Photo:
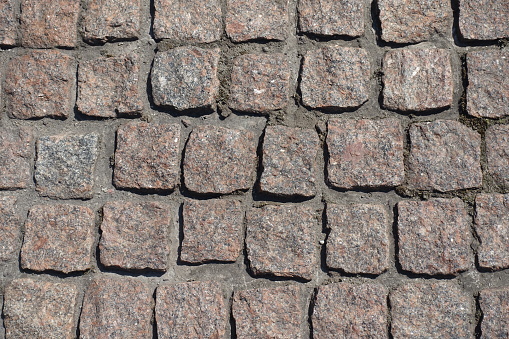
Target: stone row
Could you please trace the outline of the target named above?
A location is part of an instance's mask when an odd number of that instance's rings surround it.
[[[304,338],[307,331],[309,316],[311,338],[389,338],[389,330],[394,338],[425,337],[458,338],[473,338],[475,325],[475,300],[454,282],[437,281],[404,283],[389,292],[385,287],[376,283],[356,284],[341,282],[316,287],[310,306],[301,285],[287,285],[234,291],[233,296],[225,291],[221,284],[213,281],[200,281],[160,284],[154,292],[147,282],[136,278],[119,278],[97,275],[87,284],[83,301],[79,295],[79,287],[72,283],[23,278],[12,281],[5,288],[3,314],[7,338],[45,337],[52,338],[74,338],[78,325],[77,313],[82,303],[79,325],[80,338],[153,338],[152,316],[154,312],[158,338],[223,338],[229,329],[230,314],[234,321],[230,329],[236,338]],[[491,338],[503,338],[509,329],[508,306],[509,288],[492,288],[480,291],[479,301],[483,316],[480,321],[483,336]],[[232,307],[228,306],[231,295]]]
[[[79,0],[1,0],[0,5],[0,30],[3,34],[0,44],[4,46],[21,46],[35,48],[65,47],[74,49],[78,44],[78,33],[85,42],[92,44],[138,39],[149,27],[142,27],[142,12],[146,4],[141,0],[86,0],[81,8]],[[377,0],[376,5],[379,13],[374,20],[380,21],[381,39],[386,42],[399,43],[413,43],[430,40],[437,36],[451,36],[453,29],[453,11],[450,0],[433,0],[424,2],[417,0]],[[208,43],[220,40],[223,35],[222,5],[220,0],[209,0],[205,1],[158,0],[154,1],[153,38],[200,43]],[[289,0],[267,0],[251,2],[240,0],[227,0],[224,21],[226,35],[231,41],[240,42],[255,40],[286,40],[291,26]],[[345,0],[300,0],[298,6],[298,32],[313,35],[351,38],[361,36],[365,33],[367,5],[363,1]],[[509,37],[509,6],[505,1],[483,0],[460,0],[458,27],[462,40],[494,40]]]
[[[76,61],[69,54],[55,50],[34,50],[13,58],[7,66],[4,88],[7,112],[11,118],[26,119],[49,117],[63,119],[68,118],[74,107],[83,115],[104,118],[140,116],[144,109],[144,99],[139,89],[140,79],[140,63],[136,55],[98,58],[80,63],[77,72],[77,99],[75,104]],[[453,104],[455,82],[449,50],[434,48],[403,48],[388,51],[382,59],[383,103],[382,108],[399,112],[422,112],[446,109]],[[300,87],[302,104],[307,108],[323,110],[344,110],[358,108],[369,100],[374,78],[370,58],[366,49],[331,45],[306,52],[302,63]],[[187,46],[156,53],[150,77],[153,104],[163,109],[168,108],[183,112],[215,110],[219,99],[219,87],[218,68],[221,52],[218,48],[207,49]],[[233,111],[265,114],[286,108],[296,94],[292,93],[292,62],[298,62],[281,53],[267,54],[243,54],[232,61],[228,105]],[[509,115],[509,52],[493,49],[468,52],[466,58],[468,82],[466,89],[466,111],[471,116],[485,118],[501,118]]]

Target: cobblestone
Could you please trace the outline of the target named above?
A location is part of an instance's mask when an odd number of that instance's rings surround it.
[[[492,40],[509,37],[509,3],[505,1],[495,0],[459,0],[459,31],[462,37],[467,40]]]
[[[17,189],[26,188],[32,184],[32,176],[31,172],[32,168],[33,146],[34,143],[33,132],[31,128],[23,127],[18,129],[10,130],[3,129],[0,135],[0,189]]]
[[[509,132],[509,125],[495,125],[488,128],[485,135],[487,163],[488,165],[487,171],[498,184],[509,188],[509,173],[507,172],[509,169],[509,154],[508,150],[509,144],[509,138],[507,133]]]
[[[484,338],[503,338],[507,336],[509,332],[509,288],[485,289],[481,291],[479,300],[483,315],[481,326],[482,336]]]
[[[0,45],[5,46],[13,46],[17,45],[18,37],[18,22],[15,8],[16,8],[16,0],[0,0]]]
[[[16,206],[17,198],[12,196],[2,196],[0,199],[0,240],[1,238],[0,247],[0,263],[15,259],[18,257],[20,246],[21,248],[21,225],[22,221],[20,216],[17,213]]]

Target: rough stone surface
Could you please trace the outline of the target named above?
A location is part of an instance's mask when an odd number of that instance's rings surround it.
[[[21,42],[24,47],[37,48],[65,47],[72,48],[77,46],[77,30],[78,16],[80,8],[80,0],[40,0],[36,1],[30,0],[21,0]]]
[[[158,287],[156,297],[156,319],[158,335],[159,338],[188,338],[192,339],[205,338],[224,338],[228,321],[228,308],[223,293],[221,285],[216,282],[197,282],[180,283],[173,285],[169,285],[165,284]]]
[[[12,196],[1,196],[0,201],[0,262],[3,262],[19,258],[18,255],[21,244],[21,225],[22,221],[19,215],[17,214],[16,209],[17,198]]]
[[[278,338],[283,339],[303,338],[301,331],[301,325],[303,321],[304,310],[301,307],[302,292],[299,286],[290,285],[273,288],[263,288],[237,291],[234,293],[232,311],[235,322],[235,330],[237,339],[256,338]]]
[[[431,48],[433,49],[400,49],[388,51],[383,58],[383,105],[389,109],[403,111],[422,111],[445,108],[451,106],[453,99],[453,84],[451,64],[451,58],[447,50]]]
[[[250,188],[254,181],[256,166],[256,150],[258,141],[252,132],[244,130],[237,130],[209,125],[195,127],[188,140],[183,161],[184,180],[186,188],[191,191],[203,194],[207,193],[226,194],[241,190],[246,190]]]
[[[289,0],[260,0],[256,1],[236,0],[227,0],[226,25],[226,32],[229,38],[235,42],[240,42],[257,39],[276,40],[282,41],[288,36],[289,16]]]
[[[317,155],[320,149],[320,141],[315,131],[310,129],[304,129],[281,126],[268,126],[265,131],[262,154],[262,172],[259,184],[260,191],[265,193],[289,197],[294,196],[313,197],[316,193],[316,174],[318,170],[316,161]]]
[[[348,273],[381,274],[389,267],[389,247],[390,243],[389,236],[390,220],[387,212],[382,205],[366,204],[342,205],[328,204],[327,209],[327,227],[331,230],[326,243],[326,260],[328,268],[339,269]]]
[[[35,173],[36,189],[40,195],[55,198],[67,199],[84,198],[91,198],[93,194],[94,184],[94,173],[95,165],[98,155],[99,140],[97,134],[87,134],[85,135],[64,135],[48,136],[39,138],[37,144],[37,158],[35,168]]]
[[[126,115],[140,115],[143,109],[143,105],[138,88],[139,74],[139,65],[138,58],[134,56],[129,56],[125,57],[119,57],[101,58],[80,63],[78,71],[78,96],[76,105],[80,112],[86,115],[100,117],[114,117]]]
[[[95,241],[95,216],[93,211],[87,207],[65,204],[56,205],[36,205],[31,208],[25,226],[24,239],[21,251],[21,268],[37,271],[52,270],[67,273],[77,271],[84,271],[92,267],[93,246]]]
[[[151,75],[151,79],[154,103],[158,106],[169,106],[179,110],[183,110],[201,108],[214,108],[217,94],[218,96],[219,82],[217,75],[217,71],[219,59],[219,49],[204,49],[196,47],[179,47],[168,51],[157,53],[155,57]]]
[[[132,40],[136,39],[140,36],[141,10],[141,0],[85,0],[85,6],[86,10],[83,12],[82,33],[83,39],[90,43],[102,43],[119,40]]]
[[[67,118],[73,107],[75,94],[74,89],[76,64],[73,58],[59,51],[51,50],[49,51],[32,51],[24,55],[18,56],[12,59],[7,68],[4,89],[7,101],[6,106],[8,114],[12,117],[20,119],[26,119],[46,117]]]
[[[147,339],[152,338],[152,324],[151,324],[153,304],[152,295],[152,291],[147,284],[134,278],[124,277],[120,278],[111,278],[98,276],[93,278],[85,292],[82,311],[80,319],[80,339],[109,338],[143,338]]]
[[[453,282],[445,281],[426,283],[410,283],[399,287],[390,294],[390,298],[392,321],[391,331],[394,338],[440,338],[447,339],[474,338],[474,311],[473,300]]]
[[[365,7],[363,1],[349,0],[300,0],[298,4],[299,26],[301,32],[327,36],[335,35],[355,37],[360,36],[364,34],[364,21]]]
[[[203,263],[213,261],[235,262],[241,253],[243,246],[243,229],[244,211],[239,200],[222,200],[216,199],[203,201],[195,200],[186,200],[183,205],[182,218],[183,216],[183,237],[180,256],[181,261],[193,263]]]
[[[479,300],[483,315],[481,326],[482,338],[505,338],[509,336],[509,288],[505,287],[503,288],[481,290]]]
[[[101,225],[102,235],[99,245],[101,263],[108,267],[118,267],[124,269],[141,269],[166,270],[168,264],[169,246],[169,230],[171,219],[170,207],[166,204],[155,202],[143,202],[139,203],[123,201],[107,202],[103,208],[103,220]]]
[[[479,194],[476,198],[476,210],[475,227],[477,236],[479,237],[480,243],[478,250],[478,262],[480,267],[492,269],[500,269],[509,268],[509,248],[507,245],[509,242],[509,194]]]
[[[195,0],[155,0],[154,33],[156,39],[170,39],[180,41],[199,43],[208,43],[216,41],[220,39],[222,34],[222,14],[220,0],[209,0],[205,1]]]
[[[31,128],[26,127],[22,127],[18,129],[10,130],[3,128],[0,134],[0,189],[7,189],[26,188],[31,185],[32,177],[31,173],[33,152],[33,133]]]
[[[450,120],[438,120],[433,122],[416,123],[410,126],[410,153],[408,158],[407,177],[409,186],[420,190],[436,190],[442,192],[479,187],[482,183],[482,175],[480,163],[481,157],[481,138],[479,134],[458,122]]]
[[[509,187],[509,125],[495,125],[488,128],[485,135],[487,160],[488,164],[488,173],[490,174],[497,184],[505,187]]]
[[[404,159],[404,135],[401,123],[396,119],[389,118],[377,120],[330,119],[328,125],[328,132],[326,141],[328,154],[327,169],[327,179],[332,186],[344,189],[349,189],[357,187],[367,187],[371,188],[382,187],[392,187],[402,184],[405,178]]]
[[[181,130],[180,125],[174,124],[154,124],[142,122],[124,124],[117,130],[117,146],[115,154],[114,183],[117,188],[124,188],[158,190],[173,190],[179,183],[180,136]]]
[[[290,88],[290,68],[286,55],[279,53],[274,54],[247,54],[237,57],[233,62],[233,67],[231,78],[229,105],[233,110],[252,112],[266,112],[284,108],[288,105]]]
[[[427,201],[402,201],[397,204],[398,212],[398,241],[399,249],[398,258],[403,270],[415,273],[432,275],[439,274],[454,274],[467,270],[472,262],[470,245],[472,240],[470,230],[469,217],[464,204],[459,198],[447,199],[438,198]]]
[[[388,338],[387,327],[388,327],[387,320],[388,315],[387,304],[387,289],[381,285],[375,284],[367,284],[357,285],[346,283],[333,283],[328,285],[320,286],[316,295],[312,314],[313,334],[313,339],[358,338]]]
[[[247,255],[251,272],[255,275],[268,275],[286,277],[301,278],[307,280],[311,280],[317,267],[319,255],[316,243],[316,230],[319,229],[314,208],[300,205],[289,206],[283,205],[278,206],[268,205],[261,208],[253,208],[247,212],[247,224],[246,241]]]
[[[368,54],[365,49],[358,48],[335,46],[329,46],[310,51],[305,54],[302,69],[302,78],[300,86],[302,94],[303,105],[313,108],[352,108],[360,106],[368,100],[370,87],[369,83],[371,74]]]
[[[502,0],[459,0],[459,32],[464,39],[471,40],[492,40],[509,37],[509,2]]]
[[[16,0],[0,0],[0,45],[5,46],[13,46],[17,44],[18,37],[17,32],[18,27],[18,23],[16,15]]]
[[[380,19],[382,31],[381,38],[385,41],[399,43],[414,43],[428,40],[437,35],[444,36],[449,36],[452,29],[453,13],[450,0],[429,0],[425,1],[417,0],[380,0],[377,2],[380,13]]]
[[[4,317],[4,323],[6,330],[6,338],[12,339],[35,338],[43,338],[54,339],[61,338],[70,339],[75,338],[75,316],[78,306],[78,291],[75,285],[68,283],[57,283],[46,281],[27,279],[18,279],[13,281],[5,288],[3,313]]]

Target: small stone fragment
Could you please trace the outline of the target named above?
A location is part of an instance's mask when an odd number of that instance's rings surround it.
[[[133,338],[148,339],[152,338],[152,310],[153,306],[152,291],[147,284],[134,278],[124,277],[120,278],[112,278],[96,276],[90,283],[85,293],[80,321],[80,339],[109,338]]]
[[[387,327],[388,327],[387,320],[388,315],[387,298],[388,291],[382,285],[376,284],[367,284],[357,285],[346,283],[334,283],[319,287],[315,298],[312,317],[313,331],[313,339],[355,338],[388,338]]]
[[[450,120],[439,120],[432,122],[426,122],[410,125],[410,151],[407,170],[408,185],[413,188],[423,190],[436,190],[442,192],[479,187],[482,183],[482,174],[480,162],[481,158],[481,138],[479,134],[458,122]]]
[[[316,158],[320,148],[320,141],[315,131],[308,129],[293,128],[282,126],[268,126],[266,129],[263,143],[262,166],[262,172],[259,185],[261,192],[287,197],[298,196],[311,197],[316,194],[316,174],[318,170],[316,163]]]
[[[203,263],[213,261],[221,261],[232,262],[236,261],[242,250],[243,246],[243,227],[244,213],[240,201],[234,200],[222,200],[216,199],[203,201],[195,200],[186,200],[183,205],[182,218],[183,216],[183,237],[180,256],[180,259],[185,262],[196,263]]]
[[[327,36],[336,35],[353,37],[357,37],[364,34],[364,22],[365,6],[362,1],[352,0],[300,0],[298,5],[299,23],[299,27],[301,32]]]
[[[459,0],[459,31],[462,37],[467,40],[492,40],[509,37],[509,2],[502,0]]]
[[[79,111],[86,115],[100,117],[135,116],[140,115],[143,109],[143,103],[138,89],[139,73],[140,72],[138,58],[134,56],[123,57],[103,58],[82,62],[79,67],[78,72],[78,96],[76,105]]]
[[[132,269],[137,270],[149,269],[165,271],[168,265],[169,245],[170,208],[167,204],[156,202],[145,202],[139,203],[123,201],[107,202],[103,208],[103,220],[101,225],[102,235],[99,245],[101,263],[108,267],[116,267],[128,270]]]
[[[210,281],[204,282],[193,282],[181,283],[173,285],[163,284],[157,288],[156,302],[156,306],[155,310],[158,336],[161,338],[187,338],[191,339],[208,338],[224,338],[228,321],[229,310],[226,304],[222,289],[219,283]]]
[[[7,99],[6,108],[9,116],[19,119],[27,119],[47,117],[62,118],[67,118],[73,110],[75,92],[74,88],[76,68],[76,64],[73,58],[57,50],[49,50],[45,51],[32,51],[24,55],[18,56],[12,59],[7,68],[4,89]]]
[[[509,187],[509,154],[508,150],[509,144],[509,125],[493,125],[488,128],[485,133],[486,151],[488,166],[488,172],[495,181],[495,182],[504,187]]]
[[[357,187],[367,187],[371,188],[382,187],[393,187],[402,184],[405,178],[404,157],[404,135],[401,123],[396,119],[388,118],[377,120],[330,119],[328,124],[327,145],[328,154],[327,171],[327,179],[332,186],[344,189],[349,189]]]
[[[390,298],[392,321],[391,332],[394,338],[428,338],[459,339],[469,339],[474,337],[474,311],[473,300],[453,282],[445,281],[427,283],[411,283],[400,286],[390,294]]]
[[[95,239],[95,220],[94,212],[89,208],[75,205],[63,204],[56,205],[36,205],[31,208],[25,226],[25,231],[23,245],[21,251],[21,268],[37,271],[53,270],[68,273],[78,271],[84,271],[91,268],[92,262],[93,247]]]
[[[15,9],[16,7],[16,0],[0,0],[0,46],[14,46],[17,44],[18,36],[17,32],[18,26],[17,14]]]
[[[253,274],[257,276],[269,275],[283,277],[301,278],[307,280],[311,280],[317,266],[319,256],[316,244],[316,231],[319,230],[315,210],[311,207],[296,205],[291,206],[283,205],[278,206],[267,205],[261,208],[254,208],[248,211],[246,216],[247,220],[246,244],[249,266]]]
[[[158,106],[170,106],[180,111],[182,110],[202,108],[213,109],[216,104],[216,99],[219,89],[219,82],[217,74],[220,49],[203,49],[196,47],[179,47],[168,51],[157,53],[154,60],[151,77],[154,104]]]
[[[183,161],[184,181],[186,186],[190,191],[202,194],[210,193],[221,194],[226,194],[241,190],[247,190],[253,185],[255,177],[257,139],[251,131],[230,129],[209,125],[195,127],[189,137],[186,147]]]
[[[480,296],[479,300],[483,316],[481,326],[482,338],[504,338],[508,336],[509,332],[509,288],[505,287],[506,288],[487,289],[480,291]]]
[[[117,130],[117,140],[115,156],[114,183],[117,188],[123,188],[157,190],[172,190],[179,184],[179,171],[180,125],[174,124],[153,124],[142,122],[124,124]]]
[[[70,339],[75,338],[76,332],[76,317],[75,315],[78,310],[78,291],[75,285],[68,283],[57,283],[39,280],[27,279],[16,279],[6,286],[4,296],[4,307],[3,311],[6,334],[6,338],[18,339],[29,338],[55,338]]]
[[[35,173],[36,189],[41,196],[47,196],[52,198],[69,199],[90,198],[93,196],[94,182],[94,170],[98,155],[99,140],[97,134],[87,134],[85,135],[61,135],[41,137],[37,143],[37,157],[35,169]]]
[[[329,46],[307,52],[304,58],[302,69],[302,78],[300,86],[302,94],[303,105],[313,108],[352,108],[360,106],[368,100],[370,84],[370,64],[368,54],[364,49],[358,48],[335,46]]]
[[[0,199],[0,262],[4,262],[18,258],[19,251],[21,244],[21,227],[22,221],[19,215],[17,214],[16,209],[17,198],[10,196],[2,196]]]
[[[241,42],[258,39],[273,40],[285,40],[288,34],[289,18],[289,0],[259,0],[255,1],[235,0],[227,0],[226,25],[226,32],[229,38],[235,42]]]
[[[23,127],[13,130],[2,129],[2,133],[0,133],[0,189],[9,189],[26,188],[32,184],[32,178],[31,170],[32,166],[31,163],[33,155],[33,136],[32,129],[27,127]]]
[[[469,268],[472,262],[471,255],[471,234],[468,214],[464,204],[459,198],[447,199],[438,198],[427,201],[402,201],[398,203],[398,242],[399,248],[398,259],[403,270],[419,274],[437,275],[435,274],[447,275],[456,274]]]
[[[233,110],[252,112],[260,112],[265,113],[273,110],[282,109],[288,105],[290,88],[290,69],[288,61],[284,54],[278,53],[276,54],[247,54],[237,57],[233,62],[233,68],[231,76],[231,81],[229,105]]]
[[[453,99],[453,86],[451,62],[450,56],[448,51],[443,49],[407,49],[402,49],[392,50],[386,53],[383,59],[383,103],[385,107],[392,110],[407,111],[422,111],[445,108],[451,106]]]
[[[273,288],[265,288],[237,291],[234,293],[232,311],[235,322],[235,330],[237,339],[256,338],[263,338],[298,339],[303,338],[301,331],[301,325],[304,321],[304,311],[301,306],[302,292],[300,286],[290,285]]]
[[[82,31],[83,38],[86,42],[93,43],[102,43],[120,40],[134,40],[139,38],[140,34],[141,12],[141,0],[86,0],[85,5],[86,9],[83,14]]]
[[[196,0],[155,0],[154,33],[156,39],[173,39],[171,40],[199,43],[208,43],[216,41],[220,39],[222,34],[222,17],[221,4],[219,0],[208,0],[204,1]]]

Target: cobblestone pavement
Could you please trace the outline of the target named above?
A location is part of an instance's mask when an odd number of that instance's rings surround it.
[[[509,338],[509,1],[503,0],[0,0],[0,310],[0,338],[465,338]]]

